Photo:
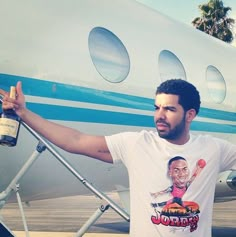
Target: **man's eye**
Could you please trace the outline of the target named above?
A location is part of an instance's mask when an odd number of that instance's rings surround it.
[[[176,109],[171,107],[169,107],[166,109],[173,112],[177,110]]]

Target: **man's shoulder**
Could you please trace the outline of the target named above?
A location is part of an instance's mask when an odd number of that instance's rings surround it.
[[[116,138],[119,139],[117,138],[124,139],[138,139],[142,137],[148,137],[146,138],[150,137],[149,138],[153,137],[157,137],[157,132],[150,130],[141,130],[139,131],[126,131],[118,133],[111,135],[106,135],[105,138],[108,139]]]
[[[228,141],[220,137],[214,136],[210,134],[194,134],[196,135],[192,135],[192,140],[198,142],[207,142],[206,144],[210,142],[217,143],[229,143]]]

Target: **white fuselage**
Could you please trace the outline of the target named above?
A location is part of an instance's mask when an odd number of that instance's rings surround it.
[[[192,83],[199,89],[201,96],[201,111],[192,126],[192,133],[207,132],[236,143],[236,103],[235,99],[236,87],[234,75],[234,68],[236,60],[236,49],[225,43],[193,28],[175,21],[132,0],[111,1],[107,0],[90,0],[48,1],[32,0],[28,4],[10,0],[1,7],[0,24],[1,31],[0,44],[1,53],[0,68],[0,87],[7,90],[19,80],[22,81],[28,107],[47,119],[75,128],[87,133],[107,135],[123,131],[137,131],[143,129],[155,129],[153,122],[154,99],[156,87],[163,81],[170,78],[182,78]],[[88,192],[78,180],[63,167],[49,152],[45,151],[32,166],[20,182],[23,201],[55,197],[83,194]],[[78,170],[92,183],[104,192],[115,190],[117,185],[128,188],[128,175],[123,165],[111,165],[85,157],[67,153],[56,148]],[[0,191],[4,190],[37,145],[37,140],[21,126],[17,148],[0,147]],[[230,171],[220,176],[216,191],[220,200],[230,200],[236,198],[236,190],[226,184],[230,174],[234,179],[236,175]]]

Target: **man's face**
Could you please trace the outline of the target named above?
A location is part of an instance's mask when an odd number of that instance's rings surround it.
[[[181,159],[172,162],[169,168],[169,175],[172,179],[173,184],[180,188],[185,187],[187,182],[188,182],[189,176],[189,171],[187,163],[185,160],[181,160]]]
[[[170,141],[170,142],[177,143],[186,132],[185,113],[182,106],[178,103],[178,97],[177,95],[167,94],[163,94],[165,93],[156,95],[155,104],[155,112],[154,119],[157,131],[160,137]]]

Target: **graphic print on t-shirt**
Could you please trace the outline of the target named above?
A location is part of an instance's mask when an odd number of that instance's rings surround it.
[[[199,206],[196,202],[190,201],[183,201],[182,198],[188,188],[195,179],[202,171],[206,164],[205,160],[201,159],[198,160],[190,178],[190,171],[186,159],[180,156],[175,156],[169,160],[168,165],[168,174],[172,182],[171,186],[165,189],[151,194],[152,198],[153,196],[157,202],[151,203],[151,205],[154,209],[155,214],[151,216],[151,220],[153,224],[174,227],[176,231],[179,227],[179,230],[185,229],[185,230],[189,229],[190,233],[197,229],[200,211]],[[159,198],[164,194],[171,194],[171,199],[164,201],[158,202],[158,198]]]

